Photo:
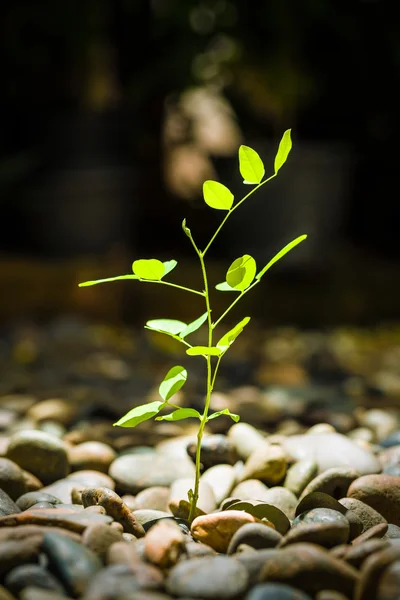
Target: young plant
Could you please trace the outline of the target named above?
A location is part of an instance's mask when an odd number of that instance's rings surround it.
[[[161,399],[133,408],[113,425],[124,427],[134,427],[145,421],[154,417],[158,420],[175,421],[191,418],[199,419],[195,464],[195,478],[193,490],[189,490],[188,495],[190,505],[189,522],[194,518],[198,499],[201,464],[201,445],[204,429],[208,421],[227,414],[236,423],[240,417],[226,409],[209,414],[210,400],[222,358],[250,320],[248,315],[221,337],[215,336],[217,328],[235,305],[260,282],[265,273],[279,260],[308,236],[301,235],[286,245],[257,273],[256,260],[247,254],[235,259],[227,270],[225,281],[215,286],[218,291],[236,294],[235,298],[217,319],[213,321],[210,294],[210,287],[205,260],[206,254],[220,231],[234,211],[258,189],[277,175],[280,169],[286,161],[292,146],[291,131],[286,130],[281,140],[275,157],[273,174],[264,179],[265,173],[264,165],[258,153],[250,147],[242,145],[239,149],[239,170],[245,184],[254,186],[244,197],[234,204],[234,196],[227,187],[216,181],[205,181],[203,185],[203,194],[206,204],[216,210],[225,211],[225,216],[203,250],[198,247],[184,218],[182,225],[183,231],[190,241],[199,260],[203,281],[203,290],[192,289],[163,279],[178,265],[176,259],[163,262],[154,258],[135,260],[132,265],[132,274],[81,283],[80,286],[88,286],[118,280],[135,279],[141,282],[165,285],[204,297],[205,312],[189,324],[179,320],[164,318],[147,321],[145,328],[171,337],[186,346],[186,352],[189,356],[202,357],[206,363],[205,403],[203,413],[191,408],[181,408],[170,401],[186,382],[188,374],[184,366],[176,365],[170,369],[159,386],[159,392]],[[207,346],[194,346],[186,339],[199,328],[205,323],[208,329]],[[169,414],[157,416],[165,407],[174,409]]]

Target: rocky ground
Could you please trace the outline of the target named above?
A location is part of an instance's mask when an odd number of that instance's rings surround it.
[[[400,328],[384,327],[369,330],[337,328],[329,331],[263,330],[255,326],[239,338],[228,356],[211,403],[215,410],[227,407],[242,416],[235,425],[225,417],[212,421],[203,442],[203,463],[198,514],[191,525],[187,522],[187,490],[193,485],[195,425],[191,420],[175,423],[144,423],[135,430],[113,427],[112,423],[134,405],[157,397],[158,383],[172,364],[184,364],[189,370],[188,383],[173,401],[183,406],[202,407],[202,361],[184,357],[180,348],[156,335],[64,318],[42,326],[30,322],[3,328],[0,334],[0,600],[61,600],[67,598],[94,600],[242,599],[249,600],[398,600],[400,589]]]

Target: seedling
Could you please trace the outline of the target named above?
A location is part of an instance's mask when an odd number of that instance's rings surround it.
[[[202,413],[192,408],[181,408],[170,401],[186,382],[188,375],[186,369],[179,365],[173,366],[168,372],[159,386],[159,392],[161,399],[133,408],[113,425],[124,427],[134,427],[154,416],[156,420],[177,421],[189,418],[199,419],[195,463],[195,476],[194,487],[188,493],[190,506],[189,521],[194,518],[198,499],[201,464],[201,444],[206,423],[222,415],[227,415],[236,423],[240,417],[226,409],[209,414],[210,401],[221,360],[251,319],[247,315],[221,337],[216,336],[217,328],[232,309],[247,293],[260,283],[261,279],[271,267],[292,249],[306,239],[307,235],[301,235],[286,245],[257,273],[256,260],[251,256],[246,254],[234,260],[227,271],[225,281],[216,285],[218,291],[236,294],[235,298],[217,319],[213,321],[210,294],[210,288],[205,259],[207,252],[230,216],[257,190],[266,183],[276,177],[279,171],[286,161],[292,147],[291,130],[286,130],[281,140],[275,157],[273,174],[264,179],[265,173],[264,165],[258,153],[250,147],[242,145],[239,149],[239,168],[244,184],[255,186],[235,204],[234,196],[226,186],[216,181],[208,180],[203,183],[203,194],[206,204],[216,210],[224,211],[225,214],[220,224],[203,250],[198,247],[190,230],[186,224],[186,218],[182,223],[182,229],[190,241],[199,260],[203,279],[203,290],[189,288],[163,279],[178,265],[176,259],[163,262],[155,258],[135,260],[132,265],[132,274],[81,283],[80,286],[89,286],[112,281],[133,279],[146,283],[160,284],[176,288],[203,297],[205,304],[205,312],[189,324],[179,320],[164,318],[147,321],[145,328],[171,337],[184,345],[189,356],[201,357],[206,361],[205,405]],[[192,345],[187,339],[204,324],[208,330],[207,346]],[[174,409],[168,414],[158,415],[165,407]]]

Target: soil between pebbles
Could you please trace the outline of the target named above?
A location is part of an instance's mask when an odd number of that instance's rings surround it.
[[[145,423],[134,430],[112,427],[112,423],[130,407],[156,397],[157,385],[172,359],[130,331],[64,319],[43,328],[24,325],[7,331],[0,341],[0,600],[57,600],[69,598],[88,600],[166,600],[170,599],[291,600],[397,600],[400,596],[400,368],[398,334],[337,330],[325,334],[282,330],[257,335],[258,356],[248,359],[247,347],[239,345],[221,373],[221,392],[213,394],[212,405],[215,410],[227,407],[243,416],[237,425],[225,419],[212,421],[203,442],[203,467],[197,517],[189,525],[187,492],[194,479],[193,444],[196,430],[191,421],[171,424]],[[193,381],[175,399],[181,405],[201,407],[201,377],[194,371]]]

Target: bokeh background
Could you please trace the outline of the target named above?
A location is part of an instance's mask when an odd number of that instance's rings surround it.
[[[220,282],[229,263],[244,253],[253,254],[260,266],[292,238],[308,232],[308,240],[276,266],[245,304],[265,325],[325,326],[346,323],[361,325],[399,320],[399,244],[398,153],[400,89],[400,35],[395,3],[382,0],[301,0],[260,1],[236,0],[4,0],[1,7],[0,184],[0,320],[42,318],[69,313],[102,320],[138,322],[157,316],[188,318],[197,316],[199,308],[172,290],[126,282],[79,290],[78,281],[128,273],[132,260],[142,257],[180,260],[173,281],[199,284],[198,268],[180,225],[185,216],[200,247],[211,235],[222,216],[205,205],[200,192],[203,180],[214,177],[229,186],[238,198],[244,192],[237,169],[237,148],[242,142],[255,148],[264,159],[268,174],[283,131],[292,128],[293,150],[279,177],[261,190],[231,218],[209,255],[210,275]],[[226,295],[216,294],[215,307],[226,305]]]

